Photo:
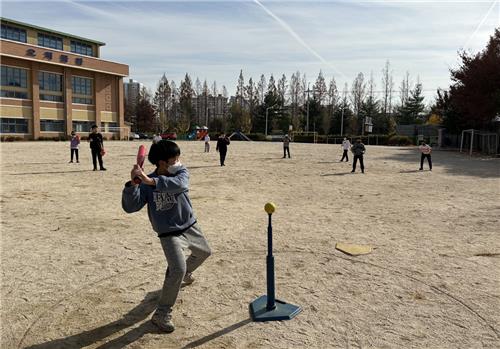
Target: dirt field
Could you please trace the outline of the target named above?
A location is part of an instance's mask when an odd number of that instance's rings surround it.
[[[106,172],[93,172],[87,143],[81,146],[81,164],[69,164],[69,144],[63,142],[1,143],[1,272],[1,348],[386,348],[500,348],[500,159],[471,158],[451,152],[433,152],[434,170],[419,172],[419,155],[415,148],[367,147],[366,174],[350,174],[351,164],[339,163],[341,152],[339,145],[291,144],[292,159],[282,159],[281,143],[234,142],[230,145],[226,167],[220,168],[214,143],[210,154],[204,154],[202,142],[178,142],[183,153],[181,160],[191,170],[191,198],[200,224],[214,253],[196,273],[196,283],[183,289],[174,311],[175,333],[161,335],[149,321],[163,281],[165,262],[158,238],[153,233],[145,210],[129,215],[121,209],[121,192],[135,159],[138,142],[107,142]],[[249,321],[248,303],[266,292],[265,269],[267,215],[262,208],[267,201],[274,201],[278,208],[273,216],[277,298],[301,306],[304,311],[291,321],[259,323]],[[366,244],[374,247],[373,253],[353,258],[333,249],[337,242]]]

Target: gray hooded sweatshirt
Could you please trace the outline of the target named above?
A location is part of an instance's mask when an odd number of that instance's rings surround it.
[[[128,213],[132,213],[141,210],[144,205],[148,204],[148,215],[153,228],[159,237],[163,236],[180,234],[196,223],[196,219],[194,215],[191,202],[188,195],[189,173],[183,165],[173,176],[158,175],[154,172],[148,176],[156,182],[156,187],[146,185],[142,183],[136,186],[128,182],[122,192],[122,208]]]

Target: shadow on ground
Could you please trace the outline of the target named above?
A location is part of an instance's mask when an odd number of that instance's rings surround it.
[[[433,151],[432,156],[433,170],[443,170],[449,175],[472,176],[483,178],[491,178],[500,177],[500,159],[485,156],[479,157],[470,157],[462,153],[458,153],[449,151]],[[412,165],[415,169],[414,171],[406,170],[399,171],[402,173],[420,172],[417,170],[420,166],[420,152],[414,148],[398,148],[396,153],[390,156],[383,157],[382,159],[404,162]],[[424,169],[428,170],[427,159],[424,162]]]
[[[27,349],[80,348],[86,347],[104,339],[114,334],[146,319],[156,308],[156,304],[161,291],[148,292],[139,305],[132,309],[120,319],[100,327],[74,335],[27,347]],[[139,326],[133,329],[119,337],[97,347],[101,349],[122,348],[134,342],[143,336],[148,333],[159,333],[158,329],[150,321],[146,321]]]
[[[251,322],[252,322],[252,319],[248,318],[246,319],[238,322],[225,328],[199,339],[185,345],[182,349],[186,349],[199,347],[200,346],[206,344],[206,343],[231,332],[246,325]]]

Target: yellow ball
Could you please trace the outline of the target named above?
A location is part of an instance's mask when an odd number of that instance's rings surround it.
[[[270,214],[274,213],[276,209],[276,205],[274,203],[270,202],[268,203],[266,203],[264,208],[267,213]]]

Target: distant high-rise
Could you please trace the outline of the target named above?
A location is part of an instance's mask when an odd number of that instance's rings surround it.
[[[192,98],[192,104],[194,111],[195,118],[193,121],[197,123],[200,126],[208,126],[212,120],[217,119],[222,119],[227,114],[228,110],[228,98],[223,96],[220,94],[215,97],[211,95],[202,95]]]
[[[143,84],[132,79],[128,79],[130,80],[128,82],[124,82],[124,96],[126,105],[134,109],[136,105],[140,94],[140,92],[144,86]]]

